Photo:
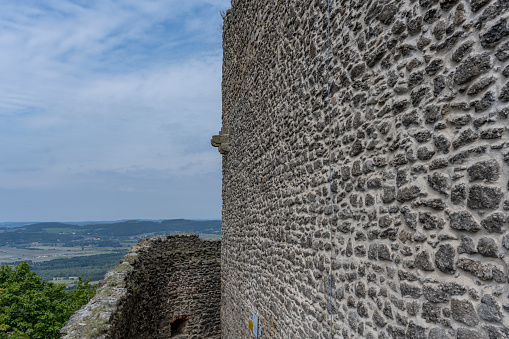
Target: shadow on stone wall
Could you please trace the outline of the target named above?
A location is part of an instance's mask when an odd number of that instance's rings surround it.
[[[123,339],[136,338],[220,338],[220,255],[221,245],[220,241],[204,241],[195,235],[173,236],[142,239],[123,259],[119,266],[106,274],[105,281],[94,298],[74,315],[62,330],[62,338],[68,339],[101,338]]]

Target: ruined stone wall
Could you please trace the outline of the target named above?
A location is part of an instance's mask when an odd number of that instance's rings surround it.
[[[144,239],[124,257],[120,266],[107,274],[105,282],[95,297],[71,318],[62,331],[63,339],[101,338],[106,339],[133,339],[146,338],[157,339],[176,338],[185,339],[220,338],[220,255],[221,245],[220,241],[203,241],[194,234],[184,236],[173,236]]]
[[[223,338],[251,338],[247,324],[251,310],[259,317],[264,338],[329,338],[332,324],[333,338],[509,338],[508,266],[509,233],[507,228],[509,204],[508,190],[509,42],[509,0],[330,0],[330,88],[331,126],[329,130],[327,78],[327,0],[233,0],[224,24],[223,125],[229,129],[229,152],[223,155],[223,228],[221,321]],[[333,178],[329,181],[329,156]],[[331,131],[331,151],[327,150]],[[331,235],[331,199],[333,212]]]

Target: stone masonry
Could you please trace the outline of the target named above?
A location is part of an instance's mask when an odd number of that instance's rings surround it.
[[[360,338],[456,338],[460,339],[509,338],[508,231],[509,107],[509,0],[330,0],[330,36],[328,40],[328,8],[326,0],[234,0],[224,22],[223,127],[228,129],[228,150],[223,156],[222,296],[221,303],[222,338],[230,339],[254,338],[247,327],[250,310],[258,316],[263,338],[330,338]],[[328,101],[331,108],[331,125],[328,116]],[[326,60],[330,45],[330,67]]]
[[[121,265],[107,274],[105,282],[93,299],[73,316],[62,330],[62,339],[138,339],[142,338],[159,339],[173,338],[186,339],[220,339],[220,276],[221,272],[220,261],[221,241],[202,241],[197,235],[173,236],[142,239],[122,260]]]

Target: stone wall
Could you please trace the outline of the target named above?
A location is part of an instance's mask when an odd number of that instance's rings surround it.
[[[330,0],[330,41],[327,36],[327,0],[233,0],[224,24],[223,125],[229,132],[229,152],[223,155],[223,228],[221,321],[223,338],[250,338],[248,319],[251,310],[259,317],[264,338],[329,338],[331,330],[334,338],[509,338],[508,261],[508,180],[509,146],[507,133],[509,110],[509,0]],[[330,42],[330,96],[328,96],[326,55]],[[331,108],[331,126],[328,117],[329,97]]]
[[[106,275],[106,281],[97,294],[90,302],[74,315],[62,331],[63,338],[68,339],[100,338],[123,339],[155,338],[153,339],[174,338],[187,339],[220,338],[220,278],[221,270],[219,261],[221,248],[221,241],[203,241],[195,235],[173,236],[144,239],[124,257],[120,266]]]

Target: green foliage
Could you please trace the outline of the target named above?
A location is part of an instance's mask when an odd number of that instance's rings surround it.
[[[18,266],[14,268],[7,265],[0,266],[0,338],[29,338],[33,339],[54,338],[59,338],[61,329],[73,313],[94,296],[96,288],[80,277],[75,290],[65,291],[64,286],[45,281],[30,270],[28,262],[23,262]]]

